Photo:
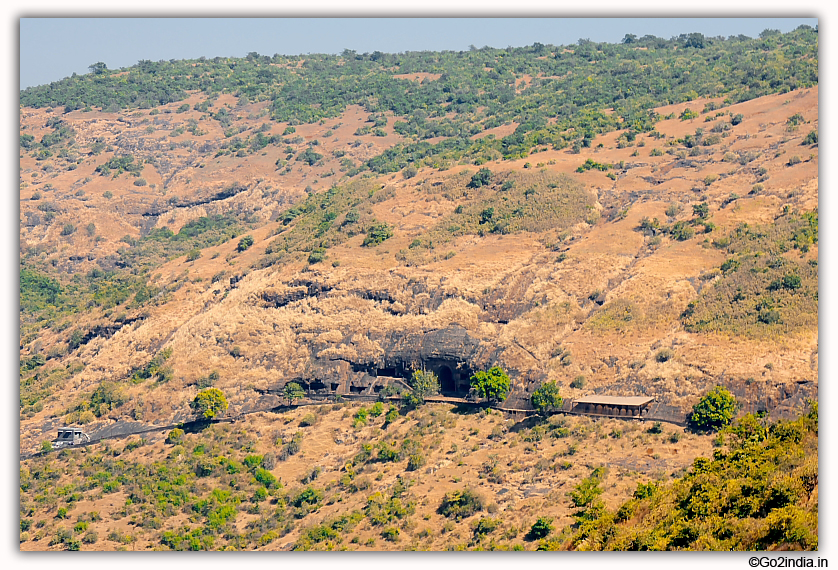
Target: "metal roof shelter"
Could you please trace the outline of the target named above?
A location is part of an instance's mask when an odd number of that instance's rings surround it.
[[[616,417],[640,417],[647,412],[649,404],[655,400],[651,397],[639,396],[620,396],[590,395],[572,400],[571,412],[589,415],[598,415]]]
[[[83,429],[78,427],[61,427],[57,429],[58,434],[54,442],[67,445],[75,445],[82,442],[84,440],[89,441],[90,439],[83,431]]]

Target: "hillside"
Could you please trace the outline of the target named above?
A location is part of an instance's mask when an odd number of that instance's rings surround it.
[[[99,435],[138,426],[169,426],[195,418],[190,404],[201,389],[218,387],[229,401],[228,417],[242,416],[243,428],[219,424],[187,437],[178,454],[162,441],[166,430],[147,436],[148,446],[122,452],[131,462],[112,494],[78,488],[79,512],[97,510],[109,526],[132,493],[125,478],[155,461],[219,444],[212,457],[230,456],[250,436],[247,453],[266,454],[314,409],[317,422],[304,430],[303,455],[265,467],[287,486],[315,466],[338,481],[364,442],[421,440],[417,448],[438,471],[455,459],[466,467],[418,477],[408,495],[422,501],[414,512],[430,515],[456,478],[473,486],[486,483],[486,505],[507,502],[517,531],[532,523],[525,498],[568,486],[609,464],[604,502],[615,509],[634,493],[638,480],[684,473],[696,457],[713,455],[713,436],[689,434],[672,442],[645,434],[648,424],[567,416],[584,458],[560,468],[561,448],[547,466],[523,466],[541,442],[526,433],[563,428],[555,415],[545,428],[446,403],[405,410],[387,431],[351,424],[361,402],[396,393],[418,368],[434,371],[451,401],[467,397],[471,374],[500,365],[513,381],[503,408],[532,411],[531,394],[545,382],[556,382],[564,399],[594,394],[653,396],[669,421],[681,424],[698,399],[717,384],[729,388],[745,413],[793,421],[818,397],[818,140],[817,31],[801,28],[791,33],[750,38],[646,38],[614,45],[593,43],[436,53],[315,55],[140,63],[123,71],[91,66],[91,73],[20,92],[20,450],[33,453],[65,423]],[[227,539],[202,547],[275,548],[300,540],[299,529],[365,507],[368,493],[356,490],[333,500],[347,505],[270,519],[287,527],[287,540]],[[153,514],[136,540],[141,548],[179,544],[159,537],[196,517],[177,510],[187,502],[230,484],[217,462],[181,502]],[[89,478],[121,442],[59,452],[57,480],[67,486],[83,470]],[[282,387],[297,381],[310,397],[339,399],[315,408],[280,409]],[[392,494],[398,470],[365,463],[371,489]],[[442,537],[444,520],[430,518],[428,540],[410,546],[437,549],[468,543]],[[47,492],[26,495],[36,520],[54,511],[61,499]],[[562,490],[550,514],[564,527],[574,520]],[[258,499],[248,517],[231,515],[238,533],[264,515]],[[644,455],[672,455],[638,464],[636,451],[651,439],[665,445]],[[406,548],[366,530],[359,537],[377,548]],[[50,455],[22,462],[28,473],[50,468]],[[582,442],[591,434],[615,440],[608,452]],[[407,532],[419,531],[417,515],[389,522]],[[139,524],[139,513],[126,506],[120,520]],[[497,482],[484,482],[478,474],[498,468]],[[44,549],[44,542],[22,541],[22,549]],[[475,441],[465,453],[464,433]],[[115,549],[118,539],[96,547]]]

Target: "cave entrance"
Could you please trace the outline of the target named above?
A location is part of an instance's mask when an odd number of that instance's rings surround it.
[[[450,367],[443,365],[439,370],[440,391],[444,393],[445,392],[456,392],[456,386],[454,380],[452,371]]]

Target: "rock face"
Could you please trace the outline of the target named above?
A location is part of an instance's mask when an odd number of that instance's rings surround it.
[[[442,394],[463,396],[468,392],[470,376],[477,370],[489,366],[492,359],[492,353],[484,343],[470,335],[466,329],[453,323],[445,328],[427,332],[407,331],[371,334],[369,338],[383,349],[381,357],[374,361],[358,359],[354,361],[345,358],[315,355],[311,362],[311,378],[294,378],[287,381],[302,382],[315,393],[354,394],[376,394],[391,383],[404,385],[414,370],[422,369],[432,371],[439,376]]]

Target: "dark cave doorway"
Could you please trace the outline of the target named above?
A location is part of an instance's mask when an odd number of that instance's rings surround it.
[[[456,391],[456,387],[452,371],[450,367],[442,365],[439,370],[440,391],[443,393],[452,393]]]

